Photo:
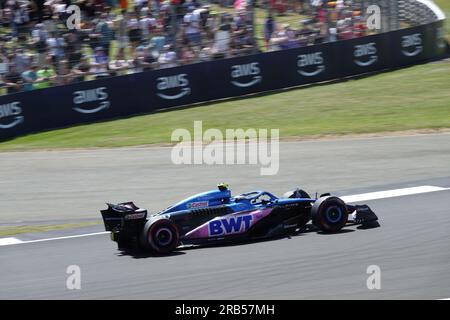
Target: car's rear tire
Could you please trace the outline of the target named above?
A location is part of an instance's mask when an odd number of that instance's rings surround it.
[[[311,210],[312,220],[313,224],[318,227],[322,231],[328,233],[332,233],[340,231],[346,224],[348,220],[348,213],[346,205],[344,201],[337,197],[329,196],[318,198],[314,204]]]
[[[140,239],[140,243],[143,248],[159,254],[166,254],[172,252],[179,244],[179,235],[178,230],[174,223],[168,219],[161,219],[154,221],[147,221],[141,233]]]

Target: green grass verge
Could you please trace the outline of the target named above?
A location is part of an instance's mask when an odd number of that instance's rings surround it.
[[[203,128],[217,128],[221,130],[228,128],[280,128],[280,137],[320,135],[336,135],[399,131],[432,128],[450,128],[450,61],[442,61],[377,75],[361,79],[286,91],[267,95],[256,96],[235,100],[211,103],[187,109],[164,112],[111,121],[56,130],[20,137],[0,144],[0,151],[15,150],[99,147],[117,147],[170,142],[172,131],[177,128],[186,128],[192,131],[194,120],[203,120]]]
[[[51,231],[69,229],[87,227],[101,224],[101,221],[90,221],[92,222],[74,223],[61,224],[49,225],[36,225],[20,226],[0,227],[0,237],[5,236],[10,236],[19,234],[30,233],[38,233]]]

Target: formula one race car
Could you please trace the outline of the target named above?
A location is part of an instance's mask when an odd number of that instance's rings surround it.
[[[315,199],[310,197],[305,191],[298,189],[287,193],[280,199],[266,191],[255,191],[232,197],[227,184],[219,184],[218,189],[194,195],[158,213],[149,215],[145,209],[140,209],[132,202],[121,203],[116,205],[109,204],[107,209],[101,211],[106,231],[111,231],[111,239],[118,243],[119,249],[127,249],[135,246],[155,253],[164,254],[169,253],[181,245],[201,245],[213,243],[248,240],[275,237],[301,232],[307,228],[327,233],[339,232],[347,224],[357,224],[366,227],[378,226],[377,217],[373,211],[366,205],[349,205],[339,198],[326,193]]]

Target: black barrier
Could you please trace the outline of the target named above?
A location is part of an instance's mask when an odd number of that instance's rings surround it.
[[[139,73],[8,95],[0,97],[0,139],[5,139],[33,132],[131,115],[200,102],[302,85],[382,70],[416,64],[425,61],[442,57],[446,54],[446,42],[444,38],[443,21],[435,23],[356,39],[306,47],[201,63],[178,67]]]

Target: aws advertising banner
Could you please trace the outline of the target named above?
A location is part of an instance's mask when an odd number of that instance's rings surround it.
[[[5,139],[28,133],[77,124],[121,117],[201,102],[302,85],[414,64],[444,56],[447,50],[442,21],[432,24],[361,38],[287,50],[193,64],[179,67],[158,70],[79,83],[69,85],[0,96],[0,139]]]

